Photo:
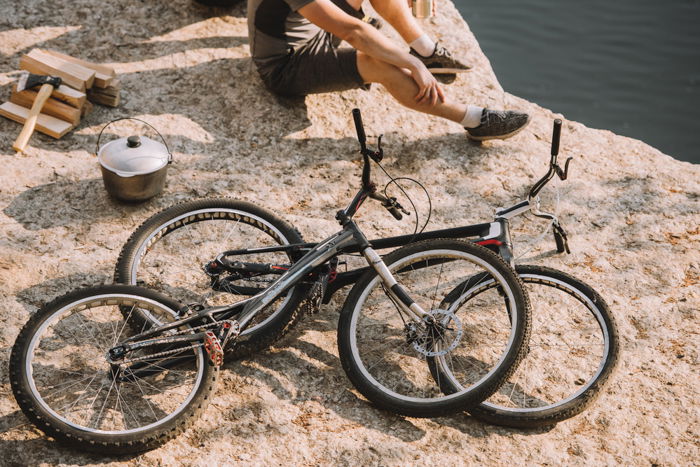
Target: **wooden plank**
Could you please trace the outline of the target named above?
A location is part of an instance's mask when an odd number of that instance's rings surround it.
[[[59,69],[60,69],[75,76],[84,82],[87,89],[91,88],[94,82],[96,71],[74,63],[72,63],[46,53],[39,49],[33,49],[27,54],[32,58],[40,61],[44,63],[55,63]]]
[[[79,123],[81,116],[81,109],[73,107],[54,98],[49,98],[41,109],[41,113],[55,117],[75,125]],[[38,93],[33,90],[26,90],[19,93],[15,91],[11,94],[10,102],[30,109]]]
[[[78,108],[82,108],[87,101],[87,97],[85,93],[74,89],[66,85],[62,85],[55,89],[52,94],[52,97],[67,103],[74,107]]]
[[[54,117],[43,114],[39,114],[36,127],[36,130],[48,135],[56,139],[60,138],[74,128],[74,125]],[[0,107],[0,115],[4,116],[19,123],[23,124],[29,114],[30,109],[15,104],[10,102],[5,102]]]
[[[91,62],[67,55],[57,51],[48,49],[39,49],[41,51],[71,63],[74,63],[95,71],[95,79],[93,86],[101,88],[105,88],[111,85],[116,76],[114,68],[104,65]]]
[[[91,87],[94,81],[95,72],[86,68],[65,61],[34,49],[28,55],[23,55],[20,59],[20,69],[33,73],[45,75],[58,76],[62,78],[63,83],[76,89],[83,92],[87,89]]]
[[[93,88],[87,91],[88,100],[95,103],[112,107],[117,107],[120,102],[120,91],[121,85],[119,80],[114,80],[113,85],[106,88]]]

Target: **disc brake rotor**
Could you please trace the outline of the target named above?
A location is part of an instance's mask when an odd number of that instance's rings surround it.
[[[447,310],[434,310],[424,317],[424,322],[425,328],[421,330],[415,338],[411,339],[413,348],[419,353],[428,357],[432,357],[443,356],[455,349],[461,340],[463,333],[462,323],[455,314]]]

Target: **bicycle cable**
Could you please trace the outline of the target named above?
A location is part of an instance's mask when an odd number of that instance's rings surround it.
[[[384,196],[388,197],[387,190],[391,184],[395,184],[408,200],[412,207],[414,213],[416,217],[413,235],[414,237],[407,243],[411,243],[416,236],[424,231],[430,220],[432,212],[432,202],[429,193],[423,184],[413,178],[407,177],[394,177],[388,173],[381,163],[377,162],[377,164],[389,179],[390,179],[383,189]],[[417,207],[412,199],[398,181],[400,180],[406,180],[414,183],[422,189],[426,195],[426,198],[428,202],[428,213],[426,221],[422,226],[419,232],[420,219]]]
[[[536,245],[540,243],[545,237],[547,235],[554,224],[554,220],[552,218],[547,224],[541,233],[530,244],[529,248],[514,258],[514,261],[516,261],[523,257],[534,249]],[[558,183],[554,185],[555,189],[556,199],[554,207],[554,213],[558,212],[559,208],[560,198],[559,184]]]

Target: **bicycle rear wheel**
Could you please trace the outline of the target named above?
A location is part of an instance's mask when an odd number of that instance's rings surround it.
[[[520,361],[529,330],[529,314],[527,300],[519,280],[512,269],[499,257],[483,247],[465,241],[438,239],[410,244],[387,255],[383,260],[399,283],[416,303],[429,313],[421,322],[415,322],[397,306],[376,272],[372,269],[362,277],[352,289],[341,312],[338,329],[338,347],[343,367],[355,387],[376,406],[409,416],[430,417],[445,415],[468,409],[490,396],[511,373]],[[429,361],[439,355],[446,361],[452,375],[461,382],[460,390],[445,395],[431,373]],[[466,294],[482,288],[482,283],[490,281],[499,284],[465,307],[442,307],[446,296],[460,286]],[[465,283],[464,277],[473,277],[472,281]]]
[[[617,332],[612,314],[603,298],[587,284],[561,271],[541,266],[519,265],[515,270],[525,284],[533,309],[533,329],[528,352],[518,369],[496,393],[483,403],[469,411],[480,420],[499,425],[524,428],[551,425],[579,414],[595,400],[615,368],[619,353]],[[442,359],[436,358],[439,379],[448,393],[460,388],[456,378],[451,378]],[[478,300],[477,293],[467,300]]]
[[[108,350],[137,332],[131,320],[137,310],[147,311],[165,321],[179,308],[177,303],[152,291],[130,286],[112,285],[78,290],[57,299],[35,313],[19,334],[10,356],[10,376],[13,392],[22,411],[38,428],[59,441],[80,449],[105,453],[121,454],[152,449],[173,438],[190,426],[206,406],[217,379],[218,367],[211,365],[201,347],[185,345],[162,351],[144,348],[129,353],[130,358],[142,358],[141,362],[119,369],[106,360]]]
[[[134,285],[142,285],[162,292],[185,304],[200,303],[208,306],[229,305],[263,291],[277,275],[258,275],[254,277],[236,277],[223,275],[217,286],[212,286],[212,277],[205,273],[203,266],[225,251],[303,243],[300,234],[291,226],[270,211],[244,201],[214,198],[191,201],[175,205],[147,219],[132,235],[122,249],[115,270],[115,282]],[[227,348],[227,358],[239,358],[264,349],[287,333],[303,316],[298,307],[309,289],[301,283],[263,309],[243,331],[233,347]],[[236,260],[253,263],[290,264],[298,259],[299,253],[279,251],[280,252],[253,253],[236,256]],[[144,314],[142,319],[157,322],[156,318]]]

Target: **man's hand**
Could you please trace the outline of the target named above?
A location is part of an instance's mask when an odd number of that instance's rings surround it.
[[[413,79],[418,86],[419,90],[415,97],[417,103],[435,105],[438,101],[443,102],[445,101],[444,93],[433,75],[429,71],[424,64],[417,60],[416,61],[417,63],[415,67],[409,70]]]

